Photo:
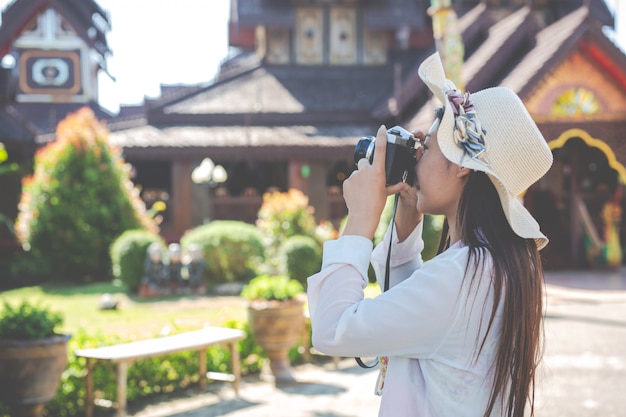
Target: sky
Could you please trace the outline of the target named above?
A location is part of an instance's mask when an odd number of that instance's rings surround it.
[[[96,0],[101,7],[109,12],[112,30],[108,33],[108,43],[113,53],[108,60],[108,69],[115,82],[102,71],[99,77],[100,104],[115,114],[121,104],[141,104],[145,97],[158,97],[160,84],[188,84],[209,83],[215,75],[220,63],[228,55],[228,25],[230,0]],[[616,30],[616,40],[626,52],[626,0],[605,0],[614,11],[617,5]],[[0,0],[0,9],[4,9],[12,0]]]
[[[208,83],[214,78],[220,63],[228,54],[228,25],[230,0],[97,0],[98,4],[110,13],[111,29],[107,38],[113,54],[108,60],[109,73],[115,78],[115,82],[101,71],[99,82],[99,94],[101,105],[115,112],[120,104],[140,104],[145,97],[158,97],[160,84],[189,84]]]

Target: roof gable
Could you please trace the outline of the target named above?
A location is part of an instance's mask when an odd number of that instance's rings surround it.
[[[626,90],[617,83],[613,78],[609,77],[600,65],[589,58],[582,48],[574,51],[539,82],[540,88],[535,89],[532,95],[527,98],[525,102],[529,111],[537,121],[556,121],[566,118],[570,120],[609,120],[626,120]],[[558,111],[564,108],[569,106],[569,112]],[[560,102],[561,106],[556,105]]]
[[[565,91],[577,88],[583,89],[592,95],[601,107],[601,113],[596,115],[586,115],[587,120],[595,118],[624,118],[626,106],[626,57],[622,51],[608,39],[602,31],[601,24],[595,20],[587,7],[582,7],[543,30],[536,37],[537,41],[535,46],[509,74],[500,84],[516,91],[525,102],[534,116],[540,119],[554,119],[552,108],[556,101]]]
[[[102,9],[94,0],[16,0],[4,9],[2,13],[2,25],[0,29],[0,57],[9,52],[12,44],[20,35],[27,24],[36,16],[48,8],[53,8],[64,17],[80,37],[91,47],[104,57],[111,52],[107,43],[106,34],[110,29],[110,19],[107,12]]]

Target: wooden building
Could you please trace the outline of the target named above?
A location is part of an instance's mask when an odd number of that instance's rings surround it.
[[[212,84],[185,87],[163,86],[160,98],[147,100],[142,107],[125,109],[108,123],[113,141],[124,148],[125,157],[136,169],[136,181],[147,204],[160,200],[168,203],[161,234],[173,242],[187,230],[209,219],[235,219],[253,222],[265,191],[298,188],[308,195],[318,218],[338,222],[346,213],[340,186],[353,169],[353,149],[360,137],[374,134],[380,124],[425,129],[431,124],[433,102],[417,74],[417,65],[435,50],[429,0],[348,0],[331,2],[324,0],[231,0],[229,44],[239,52],[224,62],[218,77]],[[462,83],[469,92],[497,85],[508,86],[521,96],[554,152],[555,162],[548,175],[523,196],[525,204],[535,214],[552,243],[544,252],[548,268],[597,266],[608,263],[608,249],[626,245],[624,189],[626,170],[626,55],[607,36],[602,28],[615,23],[603,0],[453,0],[465,49]],[[207,157],[229,174],[225,183],[207,177],[199,185],[192,180],[193,173]],[[74,20],[66,20],[86,46],[106,57],[107,50],[95,45],[99,35],[93,38]],[[25,25],[10,31],[0,27],[0,43],[16,50],[15,40]],[[77,3],[97,10],[94,2],[40,0],[36,4],[55,4],[58,11],[68,12],[68,4]],[[21,124],[26,131],[40,120],[22,109],[11,116],[32,124]],[[103,62],[90,62],[92,73],[106,67]]]

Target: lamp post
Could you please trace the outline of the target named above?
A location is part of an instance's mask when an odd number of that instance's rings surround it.
[[[210,222],[211,218],[210,201],[208,201],[210,197],[210,189],[215,187],[225,182],[228,177],[227,173],[223,166],[219,165],[215,165],[211,159],[207,157],[193,170],[191,175],[192,181],[196,184],[206,186],[206,191],[203,196],[202,201],[202,210],[203,224]]]

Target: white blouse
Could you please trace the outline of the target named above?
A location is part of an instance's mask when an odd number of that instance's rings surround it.
[[[480,356],[476,357],[488,325],[493,303],[491,280],[492,266],[491,257],[487,255],[482,269],[478,271],[473,286],[471,278],[474,269],[470,266],[467,276],[465,271],[470,249],[458,242],[441,254],[423,264],[420,254],[423,248],[422,223],[400,244],[395,238],[391,253],[390,290],[374,298],[364,299],[363,290],[368,282],[367,271],[371,259],[381,289],[391,228],[383,240],[372,253],[372,242],[364,237],[349,235],[325,243],[321,271],[308,279],[308,294],[313,344],[319,351],[332,356],[359,357],[389,356],[379,413],[380,417],[471,416],[483,417],[492,387],[492,370],[502,318],[501,303]],[[497,406],[492,415],[502,415]]]

